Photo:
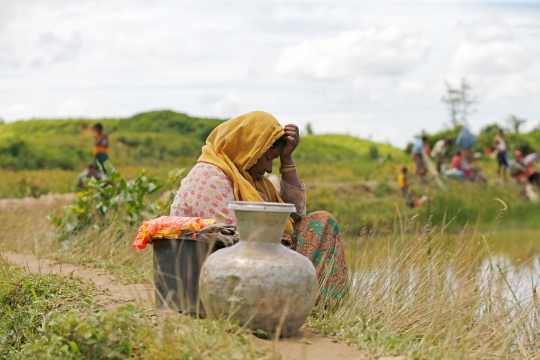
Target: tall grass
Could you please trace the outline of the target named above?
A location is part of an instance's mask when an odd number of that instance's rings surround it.
[[[453,243],[444,242],[444,228],[437,228],[428,223],[420,228],[417,217],[403,221],[399,230],[392,234],[364,233],[358,238],[351,263],[351,287],[349,295],[332,309],[318,308],[308,323],[324,332],[334,334],[363,349],[371,355],[398,354],[421,359],[481,359],[536,358],[540,356],[540,302],[537,296],[537,288],[540,281],[540,261],[537,256],[532,258],[518,271],[503,257],[493,256],[489,242],[490,232],[483,233],[464,227]]]
[[[102,268],[116,275],[125,282],[133,283],[150,281],[152,268],[152,256],[151,249],[147,251],[135,251],[130,246],[135,237],[138,227],[131,225],[125,221],[126,213],[117,213],[106,227],[100,226],[99,221],[81,231],[73,239],[62,242],[59,239],[59,233],[57,229],[48,218],[51,213],[60,215],[62,206],[67,205],[67,201],[61,197],[51,197],[51,201],[45,202],[32,199],[24,199],[0,208],[0,221],[3,231],[0,232],[0,247],[4,249],[22,253],[30,253],[43,257],[50,258],[79,265]]]

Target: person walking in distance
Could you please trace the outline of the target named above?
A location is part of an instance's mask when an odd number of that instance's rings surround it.
[[[408,171],[407,167],[403,167],[400,172],[398,176],[398,185],[401,191],[403,197],[406,198],[408,195],[409,184],[408,183],[408,177],[407,175]]]
[[[427,136],[422,136],[422,138],[418,139],[414,144],[412,148],[411,156],[416,164],[416,174],[423,183],[426,182],[425,178],[427,171],[427,169],[421,153],[425,151],[424,147],[428,144],[428,140]]]
[[[501,175],[501,168],[503,171],[503,176],[506,181],[507,176],[508,160],[508,153],[505,139],[504,138],[504,133],[502,129],[497,133],[499,134],[494,138],[493,145],[494,148],[497,152],[497,160],[498,168],[497,172],[499,178]]]
[[[77,189],[82,190],[86,189],[86,186],[84,180],[87,178],[94,178],[97,180],[101,180],[104,178],[102,173],[98,170],[98,166],[94,163],[90,163],[92,164],[88,165],[87,170],[84,171],[79,174],[77,178]]]
[[[431,152],[431,157],[435,159],[437,163],[437,170],[439,173],[443,173],[445,169],[443,169],[443,167],[445,163],[445,156],[448,149],[451,145],[453,140],[449,139],[442,139],[438,141],[437,141],[434,146],[432,151]]]
[[[108,159],[108,146],[109,148],[108,134],[103,131],[103,125],[100,123],[98,123],[93,126],[94,134],[94,154],[96,162],[100,164],[104,168],[104,164]]]

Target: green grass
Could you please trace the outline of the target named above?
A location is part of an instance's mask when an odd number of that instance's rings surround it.
[[[100,293],[98,289],[91,285],[83,283],[80,279],[50,274],[41,276],[34,274],[26,275],[20,270],[12,266],[0,256],[0,313],[3,314],[0,321],[0,357],[5,358],[13,357],[24,354],[24,347],[36,341],[42,336],[43,325],[52,318],[52,313],[65,316],[69,310],[82,312],[87,311],[90,297],[94,294]]]
[[[57,169],[80,171],[93,159],[92,149],[93,143],[91,134],[82,132],[81,127],[84,123],[90,127],[98,121],[102,122],[110,137],[109,155],[116,166],[134,165],[148,167],[174,167],[187,160],[196,161],[208,135],[223,120],[196,118],[170,111],[154,111],[139,114],[127,119],[94,119],[40,120],[22,121],[6,124],[0,124],[0,168],[16,170]],[[373,162],[380,156],[400,160],[405,156],[400,150],[390,146],[343,135],[311,135],[303,138],[301,147],[298,151],[299,159],[307,159],[315,163],[327,162],[345,165],[351,162]]]
[[[30,358],[35,359],[117,359],[134,358],[157,359],[256,359],[270,356],[267,349],[262,350],[255,346],[252,335],[232,321],[197,320],[180,314],[156,312],[131,304],[111,310],[104,309],[100,304],[93,301],[93,297],[104,292],[74,276],[26,274],[8,262],[0,256],[0,349],[0,357],[4,359]]]

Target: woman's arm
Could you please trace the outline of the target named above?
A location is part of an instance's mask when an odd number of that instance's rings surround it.
[[[295,170],[283,172],[281,175],[283,180],[287,182],[289,184],[297,188],[301,188],[302,187],[302,183],[299,178],[297,174],[296,169],[293,169]],[[280,172],[282,169],[284,170],[288,169],[291,166],[295,166],[292,156],[283,156],[283,154],[280,158],[281,167],[280,165]]]
[[[282,179],[291,185],[297,188],[301,188],[302,184],[300,180],[297,175],[294,162],[292,158],[292,154],[299,144],[300,141],[299,130],[297,126],[292,124],[289,124],[284,127],[285,134],[287,139],[287,142],[284,148],[280,157],[280,172],[282,172]]]
[[[301,181],[301,187],[296,187],[290,184],[282,178],[281,183],[280,195],[284,202],[296,205],[296,212],[300,215],[306,215],[306,198],[305,185]]]
[[[297,147],[300,141],[299,131],[296,125],[289,124],[285,126],[284,130],[287,137],[287,142],[280,157],[281,167],[280,165],[280,170],[282,177],[280,195],[284,201],[295,205],[299,215],[306,215],[306,202],[305,185],[298,177],[292,155],[293,152]]]

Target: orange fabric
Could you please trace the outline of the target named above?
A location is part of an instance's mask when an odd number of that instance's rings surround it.
[[[132,247],[136,249],[144,249],[151,238],[170,239],[176,239],[182,231],[187,230],[196,232],[202,229],[208,225],[213,225],[218,223],[212,219],[203,219],[196,217],[177,217],[163,216],[156,219],[146,221],[139,229]]]
[[[106,147],[100,144],[96,145],[94,145],[94,155],[96,155],[98,153],[103,153],[108,154],[108,147]],[[94,139],[101,139],[102,136],[97,134],[94,134]]]

